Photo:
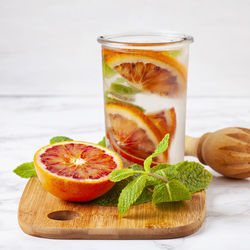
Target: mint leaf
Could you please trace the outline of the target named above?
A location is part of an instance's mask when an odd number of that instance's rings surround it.
[[[25,178],[36,177],[37,175],[35,170],[34,163],[32,162],[27,162],[29,163],[24,163],[20,165],[14,170],[13,171],[14,173],[23,178]]]
[[[184,161],[184,162],[177,163],[176,168],[179,174],[175,177],[181,182],[188,188],[189,192],[193,193],[207,188],[208,187],[210,183],[212,178],[212,174],[205,169],[202,165],[197,162],[190,162]]]
[[[142,112],[145,112],[145,109],[137,105],[129,103],[129,102],[122,101],[115,98],[109,97],[111,96],[108,96],[113,94],[108,91],[107,90],[104,94],[104,99],[106,103],[123,103],[129,105],[138,109]]]
[[[154,153],[145,159],[144,164],[144,168],[147,173],[150,169],[150,168],[152,161],[153,157],[155,157],[161,154],[162,153],[168,148],[169,134],[166,134],[159,144],[157,146],[157,148],[156,148]]]
[[[152,200],[153,204],[155,204],[163,202],[168,202],[185,200],[189,200],[192,198],[191,197],[188,190],[180,181],[176,180],[172,180],[167,183],[163,183],[158,185],[154,188],[153,198]]]
[[[163,177],[169,181],[173,179],[177,176],[178,172],[176,169],[177,168],[173,165],[163,164],[159,164],[158,166],[163,167],[165,166],[166,167],[153,172],[153,174],[159,175]],[[148,176],[146,185],[149,186],[155,186],[164,182],[160,179],[153,176]],[[155,167],[154,171],[156,169]]]
[[[168,180],[170,180],[176,178],[177,174],[178,176],[178,171],[177,171],[175,166],[173,165],[174,166],[170,166],[164,169],[159,170],[154,173],[162,176]]]
[[[170,164],[159,164],[155,166],[150,169],[150,172],[153,173],[159,170],[161,170],[167,168],[171,166]]]
[[[128,95],[135,94],[136,92],[133,88],[120,84],[113,82],[112,82],[110,86],[110,91],[114,91],[116,93],[123,95]]]
[[[149,176],[147,177],[146,186],[155,186],[162,183],[164,182],[158,178],[151,176]]]
[[[89,202],[91,204],[102,206],[117,206],[118,204],[118,200],[120,195],[122,191],[128,184],[131,180],[127,179],[125,179],[121,181],[116,183],[115,184],[109,191],[100,197],[94,200]]]
[[[117,206],[119,197],[122,191],[131,180],[132,177],[130,177],[128,178],[116,183],[115,184],[109,191],[100,197],[94,200],[89,202],[90,204],[102,206]],[[143,204],[152,200],[152,195],[150,191],[146,189],[144,189],[139,197],[133,205]]]
[[[63,136],[57,136],[50,139],[50,144],[57,143],[58,142],[69,141],[73,141],[71,138]]]
[[[146,183],[147,176],[145,175],[141,175],[135,179],[126,186],[122,191],[119,198],[118,203],[118,210],[121,216],[123,216],[127,211],[133,203],[135,203],[138,198],[141,194],[142,193]]]
[[[137,199],[135,203],[133,203],[133,205],[137,205],[142,204],[147,202],[152,201],[152,193],[146,188],[144,188],[141,194],[138,199]]]
[[[109,179],[114,182],[118,182],[129,177],[134,175],[134,170],[132,169],[128,169],[129,168],[125,169],[119,169],[113,170],[109,176]]]
[[[106,78],[110,78],[116,74],[116,71],[114,70],[105,63],[105,59],[103,58],[102,62],[103,68],[103,76]]]
[[[177,57],[181,54],[182,51],[180,50],[171,50],[173,51],[168,51],[168,53],[170,56]]]
[[[127,168],[132,169],[135,171],[144,171],[144,168],[141,166],[137,164],[134,164],[132,165]],[[134,173],[134,176],[131,178],[135,178],[141,175],[141,173]]]
[[[125,79],[122,77],[118,77],[118,79],[117,77],[113,83],[119,84],[127,82],[126,79]]]
[[[133,169],[135,171],[144,171],[144,169],[141,165],[137,164],[133,164],[129,166],[129,169]]]
[[[120,94],[134,94],[140,92],[141,92],[141,90],[131,85],[130,84],[125,78],[121,77],[118,78],[117,78],[111,83],[110,90],[112,90]],[[126,84],[130,86],[123,85]]]
[[[105,135],[102,140],[98,142],[98,146],[99,145],[106,147],[106,142]]]
[[[179,162],[176,164],[175,165],[177,169],[182,166],[185,166],[189,164],[189,161],[181,161],[183,162]]]
[[[157,156],[162,153],[168,148],[169,134],[166,134],[164,137],[157,146],[156,150],[155,151],[152,155],[153,155],[153,157]]]

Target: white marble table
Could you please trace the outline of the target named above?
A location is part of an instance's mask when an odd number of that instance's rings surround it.
[[[207,215],[204,224],[200,230],[193,235],[183,238],[167,240],[112,240],[54,240],[32,237],[22,232],[18,225],[17,216],[18,203],[27,180],[19,178],[12,171],[18,164],[32,160],[32,156],[37,148],[48,143],[49,138],[58,135],[65,135],[76,139],[96,142],[103,136],[104,130],[102,98],[95,96],[59,97],[53,96],[48,97],[34,96],[1,96],[0,101],[0,154],[1,158],[0,179],[0,249],[89,249],[93,250],[98,249],[106,250],[115,249],[136,249],[153,250],[168,249],[189,250],[224,249],[229,250],[250,249],[250,179],[244,180],[235,180],[224,178],[211,170],[214,175],[211,185],[207,191]],[[205,132],[229,126],[235,126],[250,127],[250,96],[241,98],[225,97],[227,98],[197,97],[189,98],[187,112],[187,135],[198,136]]]

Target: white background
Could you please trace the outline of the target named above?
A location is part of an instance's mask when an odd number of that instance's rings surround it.
[[[191,0],[187,1],[159,0],[129,0],[125,1],[113,0],[98,1],[76,0],[0,0],[0,95],[101,95],[102,89],[100,47],[95,38],[104,33],[118,33],[130,31],[162,31],[171,30],[189,33],[194,36],[196,42],[191,45],[188,96],[250,96],[250,90],[250,1],[244,0]]]

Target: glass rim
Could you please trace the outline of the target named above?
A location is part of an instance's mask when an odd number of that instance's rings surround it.
[[[114,34],[98,36],[97,41],[101,44],[105,46],[114,47],[122,47],[126,46],[133,47],[148,47],[161,46],[182,45],[189,44],[193,42],[193,37],[190,35],[183,33],[175,32],[171,31],[167,31],[165,32],[147,32],[139,33],[141,32],[133,33],[126,33]],[[132,42],[125,39],[131,38],[135,38],[136,37],[144,38],[147,37],[156,38],[160,38],[163,40],[159,41],[134,41]],[[165,42],[164,40],[165,37]]]

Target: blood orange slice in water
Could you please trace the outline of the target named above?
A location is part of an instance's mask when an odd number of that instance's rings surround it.
[[[173,139],[175,134],[176,126],[176,115],[175,108],[169,108],[171,109],[167,109],[159,111],[152,113],[148,113],[147,116],[157,127],[161,132],[163,138],[168,132],[170,135],[170,143]]]
[[[104,59],[107,65],[116,71],[123,77],[128,80],[131,85],[139,89],[163,96],[180,96],[184,94],[186,90],[186,81],[187,75],[185,66],[174,58],[160,52],[148,51],[136,52],[113,52],[109,50],[105,49],[104,53],[105,57]]]
[[[171,145],[171,143],[175,135],[176,127],[176,115],[175,108],[169,108],[171,109],[167,109],[159,111],[152,113],[148,113],[147,116],[156,126],[159,130],[161,132],[162,138],[168,133],[170,137],[169,142],[168,149],[169,149]],[[170,160],[168,152],[168,150],[167,151],[168,157],[168,161]]]
[[[106,118],[107,136],[111,144],[115,151],[119,153],[121,156],[130,161],[142,165],[144,160],[155,151],[157,145],[161,140],[163,138],[161,133],[151,120],[142,112],[138,109],[130,105],[126,104],[110,103],[105,104]],[[156,158],[154,158],[154,162],[166,162],[167,158],[165,152]]]
[[[87,201],[92,200],[106,193],[114,184],[114,183],[109,180],[109,175],[113,170],[122,168],[122,162],[118,155],[112,151],[99,145],[85,142],[70,141],[64,141],[46,146],[37,151],[34,157],[34,163],[38,177],[43,187],[49,192],[59,198],[71,201]]]

